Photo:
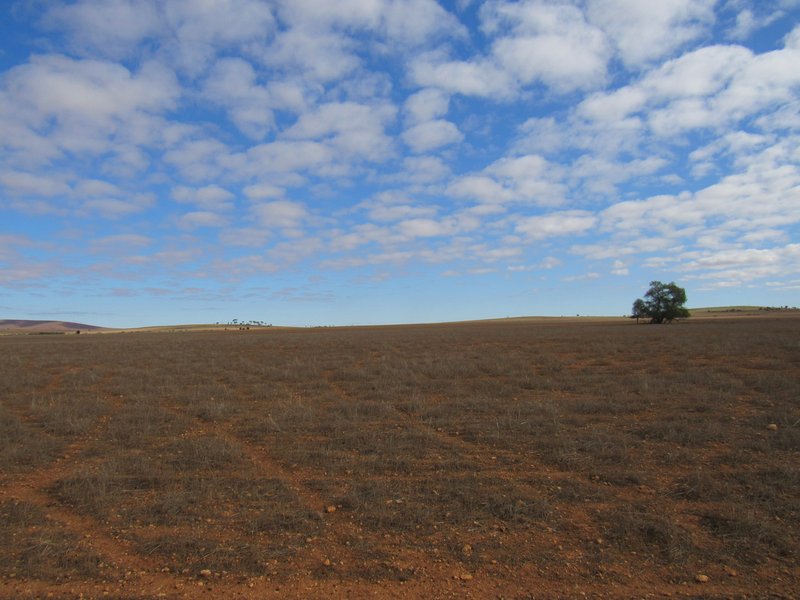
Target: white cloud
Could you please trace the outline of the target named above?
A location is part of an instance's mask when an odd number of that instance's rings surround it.
[[[463,212],[436,219],[432,218],[414,218],[401,221],[394,226],[402,239],[408,239],[442,237],[446,236],[450,237],[480,228],[481,222],[476,216]]]
[[[545,214],[547,215],[520,218],[516,221],[515,230],[519,233],[525,235],[529,240],[538,241],[553,237],[559,237],[569,235],[582,235],[594,227],[598,222],[597,216],[588,211],[576,210],[570,210]]]
[[[217,185],[210,185],[199,188],[192,188],[185,186],[176,186],[172,191],[171,195],[176,201],[184,203],[190,203],[202,209],[213,211],[226,211],[232,209],[234,196],[231,192]]]
[[[75,192],[79,197],[117,196],[122,193],[119,187],[111,182],[95,179],[83,179],[75,185]]]
[[[569,170],[569,178],[580,182],[583,189],[592,193],[608,196],[615,195],[619,184],[629,180],[653,174],[669,164],[667,159],[655,156],[634,160],[627,162],[613,161],[597,156],[583,155],[574,162]]]
[[[146,38],[164,35],[166,30],[156,2],[149,0],[80,0],[72,4],[50,6],[42,19],[45,26],[52,29],[65,31],[71,36],[71,46],[84,55],[99,55],[117,60],[122,59],[136,52],[138,44]]]
[[[0,130],[6,134],[0,142],[0,148],[6,148],[23,157],[28,166],[45,163],[67,155],[95,155],[120,150],[129,158],[133,156],[130,144],[158,143],[163,132],[154,122],[162,122],[161,115],[176,106],[180,91],[174,75],[158,63],[147,62],[133,72],[121,65],[101,60],[78,60],[59,55],[33,56],[28,62],[11,69],[4,74],[0,83]]]
[[[582,102],[578,108],[580,114],[594,120],[613,121],[625,118],[644,109],[649,104],[661,104],[689,98],[701,99],[719,92],[738,74],[752,58],[752,53],[745,48],[737,46],[709,46],[686,54],[676,59],[667,62],[659,68],[649,73],[639,82],[618,89],[611,93],[599,93]]]
[[[500,159],[490,165],[480,173],[467,175],[456,178],[447,188],[446,193],[452,196],[477,201],[481,206],[477,209],[484,214],[506,210],[510,204],[520,204],[542,206],[556,206],[563,203],[566,189],[560,180],[563,176],[562,170],[539,155],[525,155]]]
[[[800,25],[794,27],[794,29],[785,36],[784,41],[784,46],[787,48],[796,50],[800,49]]]
[[[587,23],[580,8],[563,3],[494,1],[485,5],[482,10],[485,27],[491,31],[511,27],[510,34],[499,37],[493,44],[492,53],[498,64],[524,85],[540,81],[559,92],[566,92],[578,89],[591,89],[603,84],[606,76],[606,66],[612,52],[603,31]]]
[[[264,228],[254,227],[240,227],[227,229],[220,233],[219,238],[220,242],[226,245],[237,247],[263,247],[270,236],[270,231]]]
[[[761,2],[750,7],[745,7],[740,9],[736,16],[735,23],[726,33],[727,37],[734,40],[743,41],[748,39],[755,31],[768,26],[778,20],[787,18],[786,10],[791,8],[790,3],[772,2]]]
[[[610,235],[604,245],[573,246],[573,252],[596,259],[641,256],[646,268],[684,270],[699,279],[715,278],[729,286],[797,270],[784,258],[793,255],[782,244],[791,239],[790,230],[800,222],[800,173],[792,141],[781,140],[771,145],[757,144],[755,148],[739,135],[731,134],[731,138],[744,145],[745,149],[737,158],[741,172],[723,177],[717,182],[693,193],[654,196],[643,200],[617,202],[600,213],[600,229]]]
[[[753,248],[724,250],[706,253],[677,267],[679,271],[690,273],[701,271],[702,275],[695,276],[702,280],[717,280],[717,285],[736,286],[756,279],[791,276],[800,273],[800,244],[789,244],[783,247],[767,248]]]
[[[261,139],[274,127],[274,117],[271,108],[271,96],[266,87],[257,85],[255,71],[250,63],[239,58],[226,58],[216,62],[205,83],[204,93],[210,100],[227,108],[230,118],[242,132],[254,139]]]
[[[212,180],[218,178],[222,171],[219,161],[220,157],[228,156],[232,153],[227,146],[218,140],[209,138],[181,141],[163,154],[163,161],[177,168],[182,176],[193,182]]]
[[[198,2],[194,0],[171,0],[164,5],[165,19],[176,39],[168,48],[179,67],[193,75],[201,72],[213,59],[216,53],[225,48],[242,47],[249,43],[259,42],[264,43],[271,35],[275,26],[274,18],[268,5],[258,0],[223,0]]]
[[[260,274],[269,274],[274,273],[280,270],[280,265],[260,254],[251,254],[253,255],[241,256],[225,260],[221,259],[215,260],[211,266],[211,270],[217,275],[227,279],[238,280]]]
[[[379,24],[384,3],[380,0],[341,0],[335,3],[328,2],[324,0],[279,0],[279,12],[282,19],[294,26],[306,26],[317,29],[326,28],[336,26],[362,28],[375,28]]]
[[[353,42],[345,35],[330,31],[293,28],[278,34],[273,44],[261,54],[260,58],[265,64],[273,67],[300,70],[306,77],[322,83],[326,83],[343,77],[357,69],[362,63],[354,51]]]
[[[209,211],[193,211],[181,215],[178,219],[178,226],[185,229],[206,228],[212,228],[223,227],[228,224],[228,218],[215,212]]]
[[[449,121],[439,119],[418,124],[405,131],[402,136],[407,145],[416,153],[425,153],[443,146],[460,142],[464,139],[463,135],[453,123]]]
[[[276,141],[276,142],[254,146],[248,149],[246,154],[233,157],[232,162],[232,168],[240,178],[263,177],[266,172],[275,176],[272,180],[275,185],[283,185],[287,183],[298,183],[298,173],[312,169],[317,173],[325,173],[331,165],[335,163],[338,158],[333,148],[326,144],[312,141]]]
[[[716,0],[660,0],[656,2],[641,2],[637,0],[587,0],[587,16],[590,22],[603,29],[616,46],[621,58],[627,65],[635,67],[644,65],[670,55],[688,43],[697,39],[707,32],[715,20],[714,7]]]
[[[412,238],[421,237],[432,237],[446,235],[451,229],[443,223],[432,219],[416,218],[399,222],[397,226],[402,235]]]
[[[609,93],[598,93],[588,98],[577,107],[577,114],[599,125],[615,127],[620,121],[633,118],[640,119],[656,137],[671,138],[695,130],[720,130],[731,127],[765,110],[777,108],[795,99],[800,80],[800,72],[793,66],[800,61],[800,50],[786,48],[758,55],[741,46],[709,46],[688,53],[676,59],[667,62],[638,81]]]
[[[745,9],[737,14],[735,25],[728,33],[728,37],[737,40],[746,40],[758,26],[757,21],[752,11],[748,9]]]
[[[308,212],[305,206],[301,203],[285,200],[276,201],[256,204],[252,207],[252,211],[258,221],[267,228],[273,229],[277,228],[288,229],[292,229],[298,227],[308,216]]]
[[[42,20],[46,26],[66,33],[72,48],[85,55],[100,56],[118,60],[141,55],[143,42],[152,42],[158,58],[192,75],[196,75],[206,67],[218,51],[228,48],[241,48],[254,43],[264,43],[274,30],[275,23],[268,3],[257,0],[218,0],[213,2],[188,0],[79,0],[73,4],[49,6]]]
[[[349,232],[336,231],[332,231],[330,245],[331,249],[335,252],[351,251],[363,245],[374,243],[384,243],[397,238],[387,227],[379,226],[369,223],[365,223],[354,226]],[[346,263],[337,261],[338,266],[335,268],[341,268]],[[380,220],[379,216],[375,220]]]
[[[464,29],[453,16],[433,0],[343,0],[333,3],[322,0],[281,0],[280,5],[280,16],[294,26],[319,31],[333,28],[351,30],[367,30],[378,33],[392,43],[414,46],[429,43],[431,39],[444,35],[460,37],[464,35]]]
[[[40,287],[37,282],[50,277],[57,273],[63,274],[63,266],[55,260],[37,260],[24,256],[18,251],[18,247],[28,245],[27,241],[0,235],[0,284],[8,291],[29,285]]]
[[[243,191],[249,200],[259,200],[269,198],[280,198],[283,194],[283,189],[269,183],[259,183],[245,187]]]
[[[624,276],[629,275],[629,270],[625,262],[619,260],[615,260],[612,267],[611,274],[619,276]]]
[[[427,54],[416,58],[411,65],[411,75],[415,83],[423,87],[436,88],[452,94],[461,94],[467,96],[488,97],[498,99],[511,99],[517,94],[517,86],[510,74],[491,61],[484,59],[477,59],[473,61],[450,60],[440,55]]]
[[[505,187],[493,178],[485,175],[468,175],[459,177],[447,187],[447,194],[455,197],[478,201],[482,203],[499,205],[511,200],[514,198],[513,191]]]
[[[566,282],[586,281],[600,279],[601,275],[596,272],[589,272],[580,275],[570,276],[564,277],[562,280]]]
[[[796,168],[759,166],[749,173],[729,176],[693,194],[655,196],[645,200],[620,202],[604,210],[601,215],[604,227],[637,235],[647,231],[658,231],[671,236],[689,235],[696,237],[700,229],[712,228],[721,232],[726,237],[750,231],[789,225],[800,221],[800,171]]]
[[[56,177],[17,171],[5,171],[0,173],[0,183],[6,190],[8,194],[15,196],[29,196],[29,195],[50,197],[59,196],[65,196],[71,194],[71,188],[62,178]]]
[[[367,210],[370,221],[389,222],[418,218],[433,217],[437,212],[437,206],[415,204],[407,195],[386,192],[379,194],[376,198],[362,203],[358,206]]]
[[[80,211],[84,216],[91,215],[98,215],[104,218],[111,219],[121,219],[142,211],[148,208],[152,205],[152,196],[148,195],[140,195],[125,199],[113,198],[97,198],[88,200],[81,203]]]
[[[800,61],[800,49],[787,48],[755,56],[738,72],[728,87],[718,95],[713,104],[714,111],[725,115],[729,121],[742,119],[770,106],[778,105],[797,99],[797,91],[800,86],[800,70],[795,68]]]
[[[152,245],[154,241],[152,237],[140,234],[128,233],[101,237],[91,241],[91,251],[95,253],[130,253],[133,248],[144,248]]]
[[[405,103],[404,110],[407,117],[411,124],[415,124],[422,123],[436,119],[447,114],[449,107],[449,96],[440,90],[428,88],[420,91],[408,97]]]
[[[450,170],[446,163],[439,157],[435,156],[415,156],[413,157],[406,157],[403,161],[403,166],[404,170],[397,176],[397,180],[414,184],[432,183],[441,181],[449,176]]]
[[[323,104],[314,111],[301,115],[297,122],[283,134],[287,139],[312,140],[323,140],[333,148],[336,153],[373,161],[379,161],[393,152],[393,142],[385,132],[385,128],[395,117],[396,109],[389,104],[367,105],[350,102]]]
[[[534,117],[525,121],[519,128],[522,137],[514,144],[514,150],[520,153],[532,153],[553,154],[562,150],[571,144],[564,124],[560,123],[553,117],[540,118]]]
[[[92,121],[95,125],[107,119],[124,117],[137,110],[150,111],[160,111],[174,107],[179,91],[176,80],[171,72],[159,64],[151,62],[144,64],[137,73],[132,73],[122,65],[100,60],[77,60],[57,55],[33,56],[27,64],[13,68],[5,77],[7,88],[11,90],[13,99],[26,108],[25,116],[37,119],[79,117]]]
[[[541,261],[537,266],[538,268],[547,269],[552,269],[562,265],[564,263],[557,258],[553,257],[547,257]]]
[[[383,26],[387,36],[390,40],[406,45],[416,46],[426,44],[438,38],[446,36],[451,39],[457,39],[466,37],[466,32],[464,28],[454,16],[433,0],[391,0],[385,3],[383,19]]]

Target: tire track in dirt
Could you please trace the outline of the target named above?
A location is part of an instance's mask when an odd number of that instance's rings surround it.
[[[505,453],[502,449],[494,448],[478,442],[471,442],[441,429],[427,424],[412,412],[402,408],[391,402],[386,402],[385,406],[391,409],[400,419],[401,423],[424,436],[436,440],[444,446],[454,449],[464,456],[473,460],[490,473],[500,472],[496,459]],[[326,375],[326,381],[335,394],[342,399],[349,402],[358,400],[334,380]],[[537,460],[539,464],[539,472],[543,472],[549,475],[555,473],[551,467]]]
[[[90,550],[98,554],[105,563],[122,570],[143,572],[157,568],[155,561],[145,559],[138,554],[132,544],[90,516],[82,515],[54,498],[49,491],[58,481],[68,475],[101,463],[104,457],[100,455],[89,460],[81,459],[81,455],[94,442],[102,438],[111,421],[113,412],[124,409],[120,396],[104,393],[102,399],[108,411],[97,417],[92,427],[64,446],[57,458],[48,464],[29,473],[10,477],[4,484],[0,484],[0,499],[26,502],[40,509],[47,519],[63,527],[65,531],[74,535]],[[39,393],[54,392],[60,388],[65,375],[79,372],[81,367],[70,367],[54,373]],[[13,407],[8,408],[29,424],[38,425],[39,421],[27,411],[21,412]],[[107,373],[103,378],[92,384],[92,388],[99,393],[103,392],[103,386],[110,377]]]
[[[194,417],[194,426],[187,435],[211,435],[223,440],[234,448],[239,448],[261,477],[276,479],[286,486],[295,496],[304,509],[321,521],[322,529],[319,536],[311,538],[305,554],[298,553],[295,558],[296,563],[304,563],[304,567],[310,571],[321,567],[332,568],[334,556],[337,562],[352,564],[355,558],[352,551],[342,539],[343,536],[358,537],[363,534],[356,524],[350,521],[345,513],[337,509],[331,500],[327,499],[306,485],[306,479],[299,470],[291,470],[269,455],[268,449],[245,439],[238,435],[233,422],[225,420],[206,421],[199,417]],[[163,407],[176,414],[184,415],[182,407]]]
[[[65,376],[80,372],[80,367],[72,366],[59,370],[52,375],[50,381],[41,388],[41,393],[51,392],[61,388]]]
[[[151,561],[141,561],[129,543],[115,536],[105,527],[92,518],[78,513],[58,501],[50,494],[49,489],[66,475],[86,468],[102,461],[102,457],[97,457],[89,461],[81,460],[80,456],[92,442],[100,437],[110,421],[110,415],[99,416],[92,428],[65,446],[59,457],[46,466],[37,469],[30,473],[10,477],[0,488],[0,500],[20,501],[28,503],[39,508],[47,519],[56,523],[83,541],[89,549],[99,554],[106,564],[113,565],[119,568],[146,570],[154,566]],[[115,404],[113,400],[109,404]]]
[[[527,499],[542,498],[542,486],[519,480],[520,470],[504,468],[495,460],[505,454],[502,450],[477,442],[472,442],[426,424],[411,412],[403,409],[388,401],[386,405],[399,417],[403,425],[452,449],[464,457],[474,462],[482,473],[503,480],[514,497],[518,499]],[[584,540],[596,540],[602,537],[581,506],[566,513],[559,510],[553,516],[560,522],[568,525],[551,527],[552,523],[546,518],[547,524],[541,531],[560,552],[571,554],[569,562],[576,563],[585,560],[575,555],[582,554],[580,542]],[[576,477],[573,473],[557,470],[536,458],[535,465],[525,464],[526,471],[533,469],[553,488],[559,489],[559,483],[575,481]],[[326,375],[326,381],[334,392],[344,401],[353,402],[358,400],[330,377]],[[535,457],[525,456],[530,459]]]

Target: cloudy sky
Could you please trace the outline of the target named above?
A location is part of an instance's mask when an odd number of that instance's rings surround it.
[[[690,305],[800,305],[800,0],[492,0],[75,0],[5,1],[0,8],[0,318],[69,319],[111,326],[251,320],[300,325],[437,321],[521,315],[626,314],[651,280],[675,281],[686,288]]]

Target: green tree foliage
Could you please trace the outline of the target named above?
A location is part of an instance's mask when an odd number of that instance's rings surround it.
[[[666,284],[659,281],[652,281],[644,299],[638,299],[633,303],[632,318],[647,318],[654,324],[668,323],[679,318],[686,318],[690,316],[689,312],[684,306],[687,300],[685,289],[678,286],[673,282]]]

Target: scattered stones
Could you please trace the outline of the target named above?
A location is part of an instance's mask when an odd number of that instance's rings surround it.
[[[709,577],[707,575],[703,574],[700,574],[696,575],[695,580],[699,583],[706,583],[709,581]]]
[[[770,423],[772,424],[767,425],[767,430],[772,431],[777,431],[778,429],[778,425],[774,423]]]

